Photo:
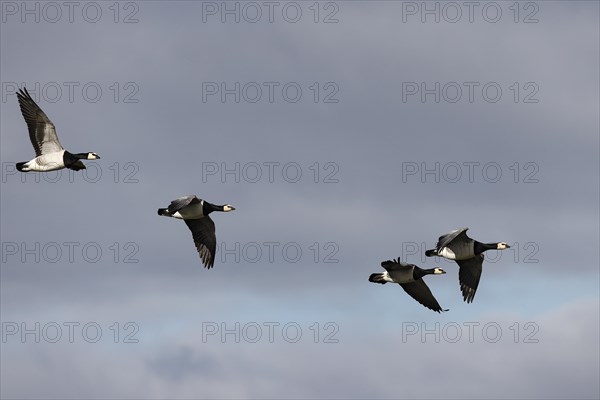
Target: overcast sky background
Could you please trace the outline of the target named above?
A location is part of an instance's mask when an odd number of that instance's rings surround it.
[[[221,2],[78,2],[70,19],[68,7],[26,2],[33,14],[23,14],[22,2],[3,2],[0,32],[2,190],[1,195],[1,394],[2,398],[599,398],[599,7],[597,2],[477,2],[471,23],[466,5],[430,2],[442,15],[420,15],[421,2],[275,2],[272,23],[264,3],[239,4],[240,22],[230,13],[221,22]],[[35,156],[13,91],[24,84],[56,126],[62,144],[72,152],[96,151],[103,159],[87,163],[87,171],[24,175],[14,171],[14,164]],[[505,241],[514,247],[501,253],[491,251],[473,304],[463,303],[455,263],[423,256],[441,234],[465,225],[471,237],[484,242]],[[185,223],[156,216],[156,209],[187,193],[237,208],[235,212],[214,215],[220,247],[213,270],[203,269]],[[424,279],[447,313],[437,314],[421,306],[396,285],[374,285],[367,280],[370,273],[382,271],[381,261],[397,257],[427,269],[439,265],[449,273]],[[240,82],[239,104],[233,94],[210,94],[207,89],[233,88]],[[434,92],[408,94],[423,83]],[[69,340],[69,323],[76,323],[72,344]],[[269,341],[269,323],[277,324]],[[94,344],[95,327],[103,331]],[[294,103],[298,86],[303,93]]]

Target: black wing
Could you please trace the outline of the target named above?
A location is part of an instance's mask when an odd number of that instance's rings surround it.
[[[447,311],[441,308],[439,304],[428,287],[422,279],[420,279],[410,283],[400,284],[404,291],[412,297],[421,304],[426,307],[436,312]]]
[[[395,260],[391,260],[383,261],[380,265],[387,271],[407,269],[413,269],[411,268],[415,266],[414,265],[401,262],[399,258]]]
[[[181,197],[172,201],[168,207],[168,211],[171,215],[172,214],[191,204],[198,203],[200,203],[200,199],[199,199],[194,195],[190,195],[188,196]]]
[[[464,299],[467,303],[471,303],[473,300],[479,283],[482,272],[482,266],[484,259],[483,253],[470,259],[464,260],[456,261],[459,266],[459,276],[460,286]]]
[[[457,238],[465,241],[469,241],[471,239],[467,236],[466,231],[470,228],[461,228],[448,233],[444,235],[439,237],[436,247],[438,251],[449,245],[453,241],[457,239]]]
[[[210,217],[207,216],[199,219],[190,219],[184,220],[189,229],[191,230],[196,248],[205,267],[209,269],[213,267],[216,251],[216,246],[215,225]]]
[[[56,152],[64,150],[58,139],[54,125],[46,115],[30,96],[27,90],[25,88],[18,90],[17,95],[21,111],[27,125],[31,142],[35,150],[37,156]]]

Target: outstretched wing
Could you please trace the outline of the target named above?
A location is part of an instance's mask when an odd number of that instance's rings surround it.
[[[54,125],[46,115],[30,96],[26,88],[22,88],[17,93],[18,100],[22,114],[28,126],[29,136],[37,156],[58,152],[64,150],[58,139]]]
[[[424,306],[436,312],[446,311],[448,310],[443,310],[437,301],[428,287],[422,279],[420,279],[413,282],[402,284],[399,285],[404,289],[404,291],[412,297],[418,302]]]
[[[466,241],[470,240],[466,233],[469,228],[464,228],[458,229],[439,237],[436,247],[438,251],[446,247],[452,242],[457,239]]]
[[[390,260],[384,261],[380,264],[385,270],[389,272],[395,270],[412,270],[413,266],[412,264],[408,264],[400,261],[400,258],[399,258],[395,260]]]
[[[479,283],[482,272],[482,266],[484,259],[483,253],[466,260],[455,260],[459,266],[459,278],[460,286],[464,299],[467,303],[471,303],[473,300]]]
[[[213,267],[216,251],[216,246],[215,225],[210,217],[207,216],[199,219],[188,219],[184,220],[186,224],[191,231],[196,248],[205,267],[209,269]]]
[[[200,203],[200,199],[199,199],[194,195],[191,195],[187,196],[181,197],[172,201],[168,207],[168,211],[171,215],[172,214],[191,204]]]

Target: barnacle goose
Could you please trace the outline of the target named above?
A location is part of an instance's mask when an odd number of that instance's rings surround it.
[[[196,248],[205,267],[209,269],[214,265],[216,246],[215,225],[209,214],[214,211],[228,212],[236,209],[229,204],[223,205],[214,205],[193,195],[189,195],[173,200],[167,208],[158,208],[158,215],[180,219],[183,219],[188,227],[191,231]]]
[[[440,268],[423,269],[413,264],[402,263],[399,258],[395,260],[382,261],[381,266],[387,271],[383,273],[374,273],[370,275],[369,282],[384,284],[388,282],[394,283],[398,283],[404,290],[407,293],[422,305],[436,312],[449,311],[446,309],[442,309],[430,290],[421,277],[430,274],[445,274],[444,270]]]
[[[87,167],[80,160],[85,159],[90,160],[101,159],[95,152],[81,153],[70,153],[63,148],[58,139],[54,125],[46,115],[30,96],[26,88],[22,88],[17,92],[17,96],[21,111],[27,125],[31,142],[36,153],[36,157],[28,162],[20,162],[16,164],[16,168],[22,172],[37,171],[52,171],[67,168],[78,171]]]
[[[459,281],[464,300],[469,304],[473,301],[481,275],[484,258],[483,252],[493,249],[498,250],[503,250],[511,247],[506,242],[488,243],[482,243],[468,237],[466,233],[469,228],[462,228],[450,232],[444,235],[439,237],[438,242],[435,249],[427,250],[424,254],[429,257],[434,256],[438,256],[456,261],[459,266]]]

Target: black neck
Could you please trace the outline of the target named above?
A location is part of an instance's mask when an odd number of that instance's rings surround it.
[[[76,154],[71,153],[75,158],[82,159],[87,159],[88,157],[88,153],[74,153]]]
[[[63,155],[63,159],[65,163],[65,165],[70,166],[68,165],[73,165],[78,164],[76,163],[83,164],[78,160],[81,159],[87,159],[87,153],[83,154],[85,153],[74,154],[67,151],[65,151]]]
[[[204,201],[203,206],[203,214],[206,215],[207,215],[214,211],[223,211],[224,207],[224,206],[220,205],[222,206],[212,204],[206,201]]]
[[[478,255],[488,250],[490,250],[497,249],[498,243],[483,243],[476,241],[474,241],[474,252],[477,256]]]
[[[435,273],[435,268],[429,269],[422,269],[418,267],[415,267],[413,270],[413,277],[416,281],[426,275]]]

